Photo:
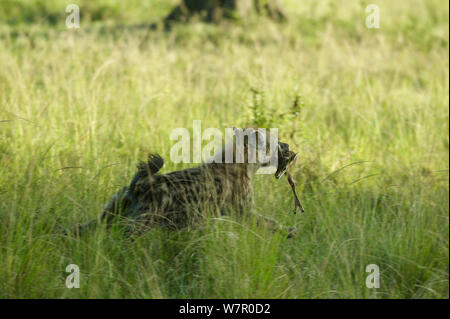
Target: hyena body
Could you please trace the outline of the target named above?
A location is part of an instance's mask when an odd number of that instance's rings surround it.
[[[105,207],[101,219],[109,223],[113,218],[118,217],[125,221],[128,229],[134,233],[141,233],[155,226],[163,226],[173,229],[180,229],[192,225],[198,225],[206,217],[215,217],[232,214],[241,217],[247,214],[255,214],[255,207],[253,199],[252,177],[260,167],[269,165],[270,160],[277,157],[282,146],[288,145],[280,142],[266,131],[250,129],[246,131],[235,129],[235,135],[247,135],[247,140],[243,144],[243,155],[239,153],[236,142],[228,145],[208,162],[196,167],[164,174],[157,174],[164,163],[163,159],[158,155],[150,155],[147,162],[138,164],[138,170],[129,186],[123,188],[112,197]],[[273,220],[256,214],[258,220],[266,223],[273,229],[283,229]],[[257,156],[259,152],[265,152],[266,163],[251,160],[251,156]],[[226,163],[226,152],[232,152],[232,163]],[[252,155],[252,148],[257,151]],[[288,234],[293,235],[293,228]]]
[[[251,178],[245,165],[211,163],[184,170],[161,175],[148,169],[149,165],[141,164],[138,172],[135,176],[132,183],[115,194],[106,206],[101,219],[111,220],[114,216],[120,216],[133,228],[140,231],[157,225],[177,229],[198,224],[207,216],[211,217],[234,213],[241,215],[247,209],[251,209],[250,205],[252,196]],[[150,156],[148,164],[161,158],[155,156]]]

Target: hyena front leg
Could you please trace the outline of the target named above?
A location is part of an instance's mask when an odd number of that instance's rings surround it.
[[[262,224],[267,225],[267,226],[271,231],[275,232],[277,231],[288,232],[287,238],[291,238],[295,236],[297,232],[297,228],[295,227],[291,227],[287,228],[287,227],[280,224],[280,223],[273,219],[266,216],[260,214],[255,211],[257,210],[252,210],[252,213],[256,216],[258,224]]]

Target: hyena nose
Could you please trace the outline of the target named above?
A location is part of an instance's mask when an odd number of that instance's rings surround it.
[[[279,142],[279,146],[281,153],[284,153],[289,151],[289,144],[285,143]]]

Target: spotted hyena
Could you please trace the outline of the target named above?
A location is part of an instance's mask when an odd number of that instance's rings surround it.
[[[165,161],[158,155],[149,155],[148,160],[139,164],[138,169],[130,184],[115,193],[105,206],[100,220],[110,223],[113,219],[118,217],[125,221],[129,231],[141,233],[155,226],[163,226],[173,229],[179,229],[198,224],[206,217],[211,216],[231,215],[242,216],[249,214],[256,214],[258,222],[265,222],[270,228],[284,230],[277,222],[256,213],[253,197],[252,178],[261,166],[276,165],[278,158],[289,150],[289,146],[278,141],[276,137],[262,129],[249,128],[245,130],[234,128],[234,137],[232,141],[205,163],[196,167],[164,174],[158,173]],[[278,166],[275,175],[278,179],[284,172],[285,167]],[[295,228],[286,229],[289,237],[293,235]]]

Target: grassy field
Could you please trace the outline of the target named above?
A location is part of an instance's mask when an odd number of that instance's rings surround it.
[[[447,1],[372,1],[380,6],[380,29],[368,29],[365,25],[365,1],[284,1],[290,22],[278,25],[264,18],[214,26],[195,22],[174,27],[171,31],[149,30],[148,25],[164,16],[177,1],[80,1],[81,29],[65,29],[65,1],[0,1],[0,298],[449,298],[449,9]],[[299,229],[297,238],[288,239],[253,223],[241,223],[231,218],[208,221],[204,226],[177,233],[156,228],[135,241],[126,240],[118,229],[99,229],[80,239],[58,235],[53,229],[59,225],[66,227],[97,218],[110,195],[130,181],[138,161],[151,151],[160,153],[166,160],[163,173],[190,165],[170,163],[170,133],[176,127],[192,128],[192,120],[202,120],[203,128],[240,126],[250,123],[279,128],[280,137],[301,154],[293,172],[307,213],[292,215],[293,199],[285,179],[278,181],[272,176],[258,175],[255,181],[257,211]],[[66,266],[73,263],[81,267],[80,289],[66,289]],[[376,263],[381,271],[380,289],[366,289],[366,267]],[[295,121],[289,115],[296,96],[303,108]]]

